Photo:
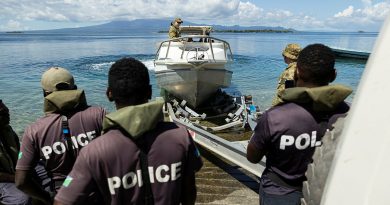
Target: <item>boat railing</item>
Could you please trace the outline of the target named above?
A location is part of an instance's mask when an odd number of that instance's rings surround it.
[[[189,63],[194,62],[200,62],[209,61],[216,62],[221,59],[216,59],[214,45],[217,43],[222,43],[223,47],[223,51],[224,59],[229,62],[233,61],[233,55],[229,43],[221,39],[220,39],[206,35],[189,35],[187,36],[170,39],[161,42],[159,46],[155,56],[155,60],[163,60],[167,59],[172,49],[172,45],[176,45],[181,44],[180,46],[181,54],[179,59],[183,60],[185,56]],[[160,56],[163,47],[167,47],[164,57]],[[193,58],[188,59],[188,54],[191,52],[196,52]],[[193,41],[194,38],[197,39],[199,38],[199,41]],[[209,55],[208,50],[211,50]],[[187,54],[185,55],[185,51]]]

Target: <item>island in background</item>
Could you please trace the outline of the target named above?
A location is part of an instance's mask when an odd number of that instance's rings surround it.
[[[14,31],[6,31],[3,33],[11,34],[22,33],[29,34],[33,33],[58,34],[67,34],[72,33],[94,35],[98,33],[102,34],[123,35],[139,33],[167,33],[171,23],[171,19],[138,19],[130,21],[113,21],[108,23],[90,26],[74,28],[67,28],[48,30],[36,30]],[[295,32],[295,30],[290,28],[286,28],[278,26],[274,27],[266,26],[246,26],[234,25],[230,26],[218,25],[208,25],[214,28],[213,32],[226,33],[286,33]],[[197,26],[207,25],[208,24],[202,24],[185,21],[184,25]]]
[[[211,32],[220,33],[292,33],[295,31],[291,30],[287,29],[288,30],[279,30],[265,29],[261,29],[259,30],[214,30]],[[158,33],[168,33],[168,31],[158,31]]]

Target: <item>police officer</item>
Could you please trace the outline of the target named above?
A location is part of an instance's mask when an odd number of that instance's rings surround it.
[[[292,204],[300,204],[300,199],[302,196],[302,183],[305,179],[305,173],[307,169],[307,165],[311,162],[315,147],[321,145],[321,138],[326,131],[336,119],[348,111],[349,107],[343,100],[353,91],[350,89],[340,85],[327,85],[336,78],[336,70],[334,69],[335,57],[330,48],[321,44],[313,44],[304,48],[300,53],[297,62],[297,78],[296,87],[292,88],[286,89],[282,97],[284,104],[272,108],[265,112],[260,118],[247,148],[247,158],[250,162],[257,163],[266,155],[266,167],[262,175],[260,182],[260,196],[261,204],[283,204],[287,205]]]
[[[41,80],[44,98],[44,108],[45,116],[41,118],[26,128],[23,136],[21,149],[16,167],[16,176],[15,180],[18,188],[41,202],[48,204],[52,203],[52,196],[61,185],[65,178],[72,168],[80,149],[85,146],[94,138],[100,135],[102,128],[102,121],[106,111],[100,107],[92,107],[87,105],[85,95],[83,90],[77,90],[73,77],[69,71],[63,68],[57,67],[52,67],[43,73]],[[31,172],[41,159],[44,163],[45,168],[52,180],[51,189],[52,193],[47,192],[34,181],[31,176]]]
[[[66,204],[83,203],[84,199],[90,192],[99,191],[105,200],[100,204],[181,204],[194,204],[196,196],[195,179],[195,172],[201,168],[202,162],[194,143],[186,128],[171,122],[164,122],[162,113],[163,101],[148,101],[151,97],[151,89],[148,71],[144,64],[132,58],[123,58],[112,65],[109,71],[107,94],[108,99],[115,102],[117,111],[106,116],[103,129],[105,134],[96,139],[93,143],[82,150],[71,172],[68,176],[55,199],[55,204]]]
[[[169,31],[169,38],[176,38],[180,37],[180,25],[184,22],[180,19],[182,18],[175,18],[171,23],[171,25]]]
[[[282,73],[279,78],[278,84],[276,90],[276,94],[272,102],[272,106],[275,106],[283,102],[281,98],[280,97],[282,92],[285,88],[285,85],[289,83],[293,83],[295,71],[296,69],[296,63],[299,53],[301,50],[300,44],[293,43],[292,44],[288,44],[283,51],[282,54],[284,61],[288,66],[287,67]]]
[[[20,147],[20,145],[18,137],[9,124],[10,120],[9,110],[5,104],[0,99],[0,204],[26,205],[30,203],[29,197],[18,189],[16,188],[15,183],[15,168]]]

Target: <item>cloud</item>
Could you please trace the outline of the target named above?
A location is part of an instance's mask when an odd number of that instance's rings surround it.
[[[134,0],[130,1],[126,0],[51,0],[41,1],[21,0],[10,3],[12,0],[2,0],[0,3],[0,15],[5,16],[15,16],[21,20],[37,20],[79,22],[97,22],[117,20],[132,20],[138,18],[155,18],[181,16],[194,19],[202,16],[206,16],[210,19],[215,18],[223,18],[231,16],[236,12],[240,2],[239,0],[210,0],[206,1],[202,0],[191,1],[187,0]]]
[[[390,3],[385,2],[381,2],[370,7],[367,7],[363,9],[358,11],[358,13],[362,13],[360,15],[364,16],[371,19],[375,21],[383,21],[389,15],[390,11]]]
[[[250,2],[240,2],[238,8],[236,12],[233,16],[223,19],[225,24],[235,25],[237,24],[247,26],[251,25],[272,26],[281,26],[286,28],[303,29],[310,27],[318,28],[319,27],[323,27],[321,23],[313,17],[308,16],[303,14],[295,14],[291,11],[279,9],[266,11],[266,10]]]
[[[246,26],[253,25],[276,26],[280,26],[300,29],[305,27],[304,24],[311,26],[318,26],[318,22],[315,18],[302,14],[295,14],[287,10],[274,10],[266,11],[262,8],[248,1],[232,0],[210,0],[206,1],[202,0],[132,0],[130,4],[128,0],[42,0],[38,1],[22,0],[10,3],[14,0],[2,0],[0,3],[0,17],[13,16],[18,20],[23,21],[39,21],[62,22],[98,22],[96,23],[118,20],[132,20],[142,18],[172,18],[177,16],[181,17],[186,21],[198,22],[210,24],[237,25],[235,24]]]
[[[338,13],[334,15],[335,18],[344,17],[348,17],[352,15],[354,11],[354,7],[353,6],[349,6],[348,8],[343,11]]]
[[[247,21],[259,20],[262,16],[264,9],[260,8],[253,4],[249,2],[240,2],[239,4],[238,11],[236,15],[240,20],[249,20]]]
[[[19,22],[14,20],[9,20],[5,25],[1,25],[0,28],[0,30],[9,31],[18,31],[27,30],[28,28],[24,26]]]
[[[362,3],[366,6],[371,6],[372,4],[372,0],[362,0]]]
[[[181,17],[186,21],[191,21],[197,23],[233,25],[246,25],[280,26],[302,30],[341,30],[357,28],[362,28],[358,30],[370,29],[375,30],[382,24],[385,18],[390,12],[390,4],[388,0],[373,4],[374,0],[361,0],[364,8],[357,8],[356,5],[350,6],[336,13],[327,19],[318,19],[314,16],[309,15],[305,13],[295,13],[288,10],[280,9],[266,10],[248,0],[145,0],[38,0],[34,1],[28,0],[0,0],[0,21],[6,22],[10,20],[25,23],[37,21],[42,22],[60,22],[70,24],[87,23],[94,24],[117,20],[131,20],[143,18],[166,18]]]
[[[325,21],[325,25],[326,25],[335,29],[344,30],[348,29],[351,30],[359,30],[374,31],[378,31],[386,18],[390,13],[390,2],[381,2],[374,4],[369,0],[363,0],[364,8],[354,9],[354,7],[350,6],[344,10],[335,14],[332,18],[330,18]]]
[[[54,21],[61,22],[65,21],[69,21],[69,19],[67,17],[60,13],[57,13],[53,8],[49,7],[45,7],[44,9],[34,9],[27,13],[22,16],[19,16],[20,19],[32,21],[35,20]]]

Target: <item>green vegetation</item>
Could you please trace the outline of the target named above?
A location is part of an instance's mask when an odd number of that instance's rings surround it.
[[[19,34],[24,32],[21,31],[8,31],[4,33],[13,34]]]
[[[294,31],[292,30],[277,30],[267,29],[263,29],[261,30],[216,30],[213,32],[222,33],[291,33]]]
[[[213,30],[213,32],[218,33],[292,33],[295,31],[291,30],[277,30],[267,29],[263,29],[261,30]],[[168,31],[158,31],[158,33],[168,33]]]

